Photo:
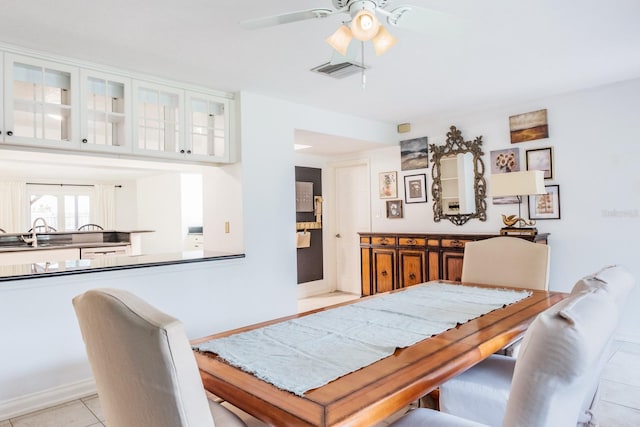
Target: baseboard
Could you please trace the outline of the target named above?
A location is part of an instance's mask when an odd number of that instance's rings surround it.
[[[45,390],[6,401],[0,403],[0,420],[4,420],[22,415],[42,409],[68,402],[77,399],[91,395],[96,393],[96,387],[94,379],[92,378],[79,382]]]

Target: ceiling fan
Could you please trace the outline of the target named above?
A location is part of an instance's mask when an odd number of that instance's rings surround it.
[[[434,11],[410,5],[397,6],[391,11],[384,10],[389,0],[332,0],[334,8],[317,8],[293,12],[273,16],[241,21],[241,25],[246,28],[253,29],[272,26],[310,19],[323,18],[333,15],[344,13],[348,14],[350,19],[346,21],[326,40],[328,44],[343,56],[347,56],[353,39],[372,42],[376,55],[381,55],[397,43],[397,39],[381,25],[377,15],[384,17],[389,25],[397,27],[420,31],[427,27],[433,18]]]

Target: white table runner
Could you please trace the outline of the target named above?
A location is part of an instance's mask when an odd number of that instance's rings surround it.
[[[531,292],[454,285],[438,282],[413,286],[402,292],[389,294],[253,330],[205,342],[193,347],[200,351],[209,351],[217,354],[227,362],[280,388],[299,395],[391,355],[396,349],[408,346],[502,307],[516,302],[530,296]]]

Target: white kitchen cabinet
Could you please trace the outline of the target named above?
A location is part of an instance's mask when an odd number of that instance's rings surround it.
[[[134,81],[134,152],[142,154],[167,158],[184,158],[185,151],[184,136],[184,91],[173,87],[138,81]]]
[[[186,159],[219,162],[229,162],[230,157],[229,112],[229,99],[194,92],[186,91],[186,140],[185,149]]]
[[[70,260],[76,260],[80,259],[80,248],[64,248],[60,249],[33,249],[8,252],[0,252],[0,265],[16,265],[36,263],[59,262]]]
[[[4,130],[4,140],[6,144],[25,146],[35,146],[60,149],[75,149],[79,147],[78,133],[79,102],[78,87],[79,69],[66,64],[42,60],[37,58],[5,53],[4,62]]]
[[[81,146],[83,150],[122,153],[132,152],[132,120],[131,79],[107,73],[82,69],[80,73],[80,95],[81,103],[80,128]]]

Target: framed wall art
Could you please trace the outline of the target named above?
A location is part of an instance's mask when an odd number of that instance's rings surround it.
[[[491,174],[498,174],[503,173],[518,172],[521,170],[520,165],[520,150],[517,148],[510,148],[508,149],[494,150],[490,152],[490,160]],[[492,198],[492,204],[497,205],[518,204],[519,200],[517,196],[497,196]]]
[[[535,111],[511,116],[509,118],[510,135],[511,143],[518,143],[540,139],[549,138],[547,116],[547,110],[545,109]]]
[[[534,149],[526,150],[526,164],[527,170],[540,170],[544,171],[544,179],[553,179],[553,165],[552,150],[551,146],[546,148]]]
[[[404,181],[405,201],[407,204],[412,203],[423,203],[427,202],[426,183],[426,174],[417,174],[415,175],[408,175],[404,177]]]
[[[426,168],[428,167],[428,137],[421,137],[412,139],[400,141],[401,155],[401,171]]]
[[[391,172],[383,172],[379,174],[379,198],[384,199],[397,198],[397,174],[396,170]]]
[[[393,219],[396,218],[403,218],[402,200],[390,200],[386,202],[387,218]]]
[[[529,196],[529,218],[533,220],[556,219],[560,219],[560,196],[559,185],[546,185],[545,187],[547,194]]]

